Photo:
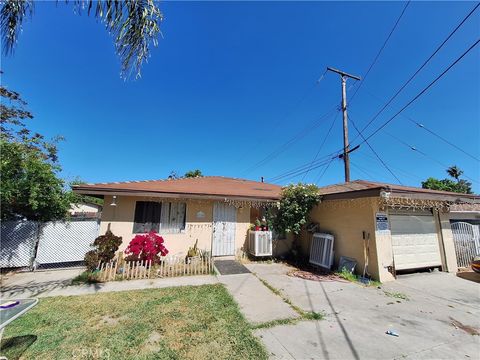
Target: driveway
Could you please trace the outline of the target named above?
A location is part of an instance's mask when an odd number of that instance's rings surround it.
[[[295,305],[306,311],[324,312],[326,316],[322,321],[303,321],[295,324],[259,329],[255,332],[262,340],[274,359],[477,359],[480,352],[480,336],[476,335],[480,328],[480,284],[459,278],[451,274],[439,272],[409,275],[379,287],[364,287],[353,283],[334,281],[323,282],[306,280],[285,275],[291,269],[284,265],[250,264],[248,268],[259,277],[278,290]],[[391,336],[384,333],[388,330],[394,330],[400,337]]]

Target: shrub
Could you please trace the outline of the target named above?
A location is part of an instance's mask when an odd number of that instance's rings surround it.
[[[100,236],[96,238],[93,244],[97,249],[98,254],[99,258],[102,262],[108,262],[114,258],[115,254],[122,242],[122,237],[116,236],[108,229],[105,234]]]
[[[115,254],[122,242],[122,237],[116,236],[108,229],[105,234],[97,237],[94,241],[93,245],[95,249],[90,251],[86,254],[84,259],[86,267],[91,271],[96,269],[99,261],[104,262],[109,262],[114,258]]]
[[[96,269],[99,262],[99,258],[98,254],[96,250],[92,250],[88,252],[87,252],[84,258],[85,265],[89,271],[93,271]]]
[[[270,215],[270,220],[275,230],[281,232],[292,233],[296,235],[300,234],[303,227],[307,222],[309,218],[309,213],[312,208],[319,203],[320,199],[317,186],[312,184],[292,184],[282,189],[281,199],[279,203],[277,211],[272,211]]]
[[[158,263],[160,260],[159,255],[164,256],[168,254],[168,251],[164,245],[164,239],[158,234],[154,231],[152,231],[146,234],[139,234],[134,237],[129,244],[125,251],[126,256],[125,260],[129,261],[148,260],[152,260],[153,263]]]

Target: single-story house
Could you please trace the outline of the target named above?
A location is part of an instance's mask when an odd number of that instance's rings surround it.
[[[79,203],[71,204],[71,207],[68,212],[73,217],[96,217],[102,210],[102,206],[98,204],[91,202],[84,201],[84,202]]]
[[[164,180],[87,184],[72,186],[73,191],[80,194],[103,197],[104,203],[99,233],[104,233],[109,228],[114,234],[124,238],[120,250],[125,249],[133,237],[137,234],[154,230],[164,237],[166,247],[171,255],[184,254],[198,241],[198,249],[210,251],[213,256],[234,256],[240,249],[245,248],[249,228],[259,214],[258,209],[280,200],[281,186],[241,179],[213,176],[201,177]]]
[[[421,268],[439,267],[444,271],[457,272],[457,262],[450,222],[450,217],[480,216],[480,196],[440,191],[374,182],[359,180],[351,182],[321,187],[322,200],[311,212],[310,217],[313,223],[319,223],[319,231],[334,235],[334,250],[335,264],[337,266],[341,255],[357,260],[356,273],[363,274],[364,270],[374,278],[382,282],[394,280],[396,272]],[[305,231],[301,237],[301,249],[305,255],[309,255],[313,234]]]

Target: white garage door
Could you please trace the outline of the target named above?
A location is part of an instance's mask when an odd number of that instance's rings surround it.
[[[434,217],[430,214],[395,214],[390,216],[393,252],[396,270],[412,269],[426,267],[441,266],[441,261],[439,244]]]

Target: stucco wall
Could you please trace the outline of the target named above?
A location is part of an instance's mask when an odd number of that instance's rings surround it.
[[[365,265],[363,231],[370,235],[368,272],[376,279],[382,282],[394,280],[394,276],[389,271],[389,267],[394,265],[393,258],[391,230],[376,231],[376,212],[391,214],[392,210],[380,210],[378,198],[364,198],[357,199],[324,201],[311,211],[311,220],[320,224],[320,231],[332,234],[335,238],[334,248],[335,254],[335,261],[334,268],[336,269],[340,256],[347,256],[357,260],[356,273],[361,274]],[[443,271],[456,272],[457,268],[456,256],[450,223],[451,213],[434,212],[434,218],[436,223]],[[303,233],[301,241],[302,249],[305,254],[309,254],[311,234]]]
[[[340,256],[345,256],[353,258],[357,260],[356,272],[362,275],[365,263],[365,253],[367,245],[367,241],[363,239],[363,232],[365,231],[366,236],[370,235],[368,250],[368,272],[375,278],[379,278],[377,255],[377,250],[375,244],[375,225],[374,221],[377,204],[376,198],[362,198],[364,199],[346,200],[339,200],[325,201],[316,206],[311,212],[310,217],[312,221],[320,224],[320,231],[334,235],[334,254],[335,258],[334,269],[338,266]],[[303,253],[308,255],[310,250],[311,234],[303,233],[301,237],[301,248]]]
[[[198,238],[198,247],[201,249],[211,251],[212,235],[213,207],[213,201],[203,200],[186,200],[186,225],[185,232],[177,234],[161,234],[165,240],[165,244],[170,254],[186,254],[189,247],[193,246]],[[120,250],[124,250],[135,235],[133,232],[133,224],[136,201],[153,201],[152,198],[124,196],[117,196],[117,206],[110,206],[112,200],[112,196],[105,196],[105,203],[106,204],[102,213],[100,232],[105,233],[109,224],[113,233],[118,236],[122,236],[123,240]],[[235,234],[235,248],[237,249],[241,247],[245,241],[250,221],[250,207],[237,208],[237,222]],[[201,211],[205,214],[203,218],[197,218],[197,213]]]

